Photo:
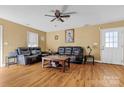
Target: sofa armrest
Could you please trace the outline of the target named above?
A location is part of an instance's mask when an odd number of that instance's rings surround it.
[[[18,62],[18,64],[21,64],[26,65],[25,56],[23,55],[19,55],[17,56]]]

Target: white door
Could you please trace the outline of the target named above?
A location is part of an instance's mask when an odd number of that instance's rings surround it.
[[[3,59],[2,60],[3,56],[2,58],[3,54],[2,56],[3,50],[2,52],[3,48],[2,50],[3,46],[3,40],[2,42],[3,38],[2,27],[0,24],[0,67],[2,67],[2,63]]]
[[[101,30],[101,59],[103,63],[117,64],[122,65],[124,64],[123,59],[123,51],[124,53],[123,48],[123,36],[124,28],[115,28],[111,29],[107,29]]]

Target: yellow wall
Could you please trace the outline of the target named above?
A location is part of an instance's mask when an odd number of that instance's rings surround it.
[[[124,21],[119,21],[117,22],[107,23],[93,26],[89,26],[85,27],[75,28],[75,33],[74,38],[75,36],[75,42],[73,43],[65,43],[65,31],[61,31],[47,32],[47,38],[46,47],[47,45],[46,49],[52,49],[53,51],[57,51],[58,47],[61,46],[81,46],[85,48],[86,51],[86,48],[88,45],[93,46],[93,43],[98,43],[98,44],[97,48],[93,49],[92,53],[95,57],[96,60],[100,60],[100,29],[111,28],[117,27],[121,27],[124,26]],[[59,36],[59,39],[57,40],[54,39],[54,36],[57,35]]]
[[[0,25],[4,26],[3,27],[3,35],[4,33],[3,37],[4,43],[3,49],[4,61],[5,59],[5,58],[8,54],[8,52],[12,51],[19,47],[26,47],[27,45],[27,31],[29,31],[33,32],[38,33],[39,37],[39,47],[41,47],[43,51],[44,49],[45,51],[46,45],[46,32],[42,32],[38,30],[31,28],[18,24],[2,19],[0,19]],[[40,37],[44,37],[45,39],[45,41],[42,41]],[[5,44],[7,41],[8,45]]]
[[[85,48],[85,50],[88,45],[93,46],[93,43],[98,43],[98,44],[97,48],[93,49],[93,52],[92,52],[95,56],[96,60],[100,60],[100,29],[111,28],[116,27],[120,27],[124,26],[124,21],[121,21],[109,23],[92,26],[83,27],[75,28],[74,27],[75,31],[75,42],[73,43],[65,43],[65,31],[61,30],[63,31],[46,32],[48,33],[28,27],[18,24],[2,19],[0,19],[0,25],[3,25],[4,43],[6,42],[9,44],[7,45],[4,44],[3,52],[4,58],[5,60],[5,58],[10,51],[14,50],[18,47],[26,47],[27,45],[27,31],[29,31],[34,32],[39,34],[39,47],[41,47],[43,51],[50,49],[57,51],[58,47],[61,46],[81,46]],[[57,40],[56,41],[54,37],[55,35],[59,35],[59,39]],[[41,37],[44,37],[45,40],[43,41],[42,42]]]

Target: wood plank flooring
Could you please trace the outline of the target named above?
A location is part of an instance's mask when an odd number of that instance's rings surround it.
[[[0,68],[0,86],[3,87],[110,87],[119,87],[117,86],[123,87],[124,85],[124,66],[114,65],[109,64],[105,64],[95,63],[94,67],[92,64],[71,64],[71,69],[67,71],[66,72],[66,73],[61,72],[61,70],[60,69],[50,68],[43,68],[41,67],[41,63],[37,63],[32,65],[26,66],[19,66],[15,65],[11,66],[8,68]]]

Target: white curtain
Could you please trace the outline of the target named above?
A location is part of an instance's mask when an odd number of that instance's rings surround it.
[[[27,41],[28,44],[28,47],[38,47],[38,34],[37,33],[29,32],[28,33],[28,37],[27,35],[28,39],[28,43]]]

